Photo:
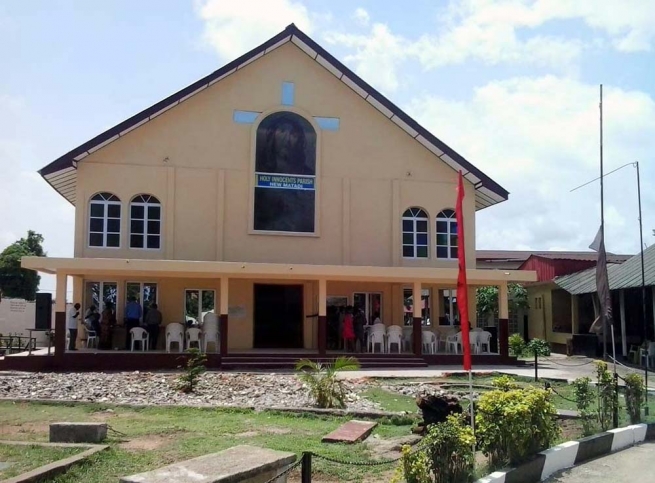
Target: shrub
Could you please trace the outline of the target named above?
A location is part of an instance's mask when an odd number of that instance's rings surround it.
[[[521,357],[525,353],[526,349],[526,344],[524,338],[520,334],[516,333],[517,334],[512,334],[509,338],[508,342],[510,354],[516,357]]]
[[[618,404],[615,391],[615,382],[613,376],[609,371],[607,365],[604,361],[596,361],[598,408],[598,420],[602,430],[605,431],[610,428],[612,424],[614,411]]]
[[[591,407],[594,402],[595,396],[590,385],[591,379],[588,377],[582,377],[573,381],[577,409],[580,415],[583,428],[583,435],[588,436],[594,433],[595,424],[594,423],[596,411]]]
[[[641,422],[641,409],[645,402],[645,387],[643,379],[640,375],[632,373],[625,377],[625,384],[626,382],[625,393],[626,407],[630,420],[631,424],[637,424]]]
[[[526,352],[533,355],[538,356],[550,356],[551,352],[549,343],[546,341],[541,339],[535,338],[530,341],[526,346]]]
[[[559,428],[556,418],[556,409],[551,401],[551,391],[533,388],[505,391],[490,391],[480,396],[476,418],[476,428],[479,447],[488,458],[492,468],[498,468],[509,464],[513,465],[522,463],[538,452],[550,447],[559,435]]]
[[[200,377],[206,370],[205,366],[206,356],[196,348],[192,348],[188,350],[189,355],[184,368],[184,373],[178,378],[177,385],[178,390],[185,393],[193,393]]]
[[[511,376],[503,375],[492,379],[492,385],[499,390],[503,391],[507,391],[519,389],[519,386]]]
[[[329,364],[325,365],[306,359],[298,361],[295,368],[299,373],[298,378],[308,386],[312,397],[320,408],[345,408],[345,403],[346,391],[341,381],[337,379],[338,372],[348,370],[355,370],[359,369],[360,365],[356,358],[348,357],[338,357],[332,365]]]
[[[474,450],[475,440],[472,428],[464,423],[462,415],[449,415],[446,421],[431,425],[427,435],[421,442],[421,448],[413,453],[408,446],[404,447],[401,467],[402,475],[398,475],[394,481],[403,481],[400,476],[408,483],[466,483],[472,480],[474,470],[475,456]]]

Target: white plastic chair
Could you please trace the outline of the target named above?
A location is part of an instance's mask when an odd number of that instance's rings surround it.
[[[425,353],[434,354],[437,352],[437,342],[438,338],[434,332],[426,330],[422,332],[422,343],[423,349]]]
[[[479,331],[470,331],[469,334],[469,343],[471,350],[472,353],[478,353],[479,351],[479,346],[478,344],[479,336],[481,332]]]
[[[171,353],[171,346],[174,342],[178,344],[179,352],[183,352],[184,348],[184,328],[182,324],[176,323],[171,323],[166,326],[165,334],[166,340],[166,351]]]
[[[85,334],[85,347],[87,348],[96,347],[96,349],[98,344],[98,340],[97,333],[93,330],[87,329],[87,328],[83,326],[83,330]]]
[[[478,348],[478,353],[486,353],[484,352],[491,353],[490,347],[490,343],[492,335],[489,331],[482,331],[478,336],[477,342]],[[484,350],[486,346],[486,351]]]
[[[147,351],[149,346],[149,336],[146,330],[140,327],[135,327],[130,330],[131,340],[131,351],[135,351],[135,344],[140,342],[142,351]]]
[[[403,332],[402,327],[398,326],[390,326],[387,330],[387,353],[390,353],[392,344],[396,344],[398,349],[398,353],[400,354],[402,350],[403,340]]]
[[[186,346],[189,350],[192,346],[192,344],[196,344],[197,348],[202,351],[201,342],[201,329],[197,328],[189,328],[186,332]]]
[[[386,331],[385,329],[374,326],[371,330],[369,334],[367,346],[367,350],[372,353],[375,353],[375,345],[380,343],[381,352],[385,352],[385,339]]]
[[[655,360],[655,342],[649,342],[648,347],[648,349],[641,349],[641,354],[642,366],[643,364],[644,359],[646,359],[646,367],[649,368],[651,367],[651,363]]]
[[[201,338],[202,342],[203,352],[207,352],[208,344],[210,343],[214,343],[214,351],[219,352],[219,337],[218,320],[216,316],[210,317],[208,316],[211,314],[207,314],[204,319],[202,327],[202,334]]]
[[[458,348],[461,344],[461,332],[459,332],[455,334],[447,337],[446,340],[446,346],[447,352],[451,352],[451,348],[455,354],[458,354]]]

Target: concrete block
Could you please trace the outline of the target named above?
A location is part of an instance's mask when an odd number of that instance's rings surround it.
[[[151,471],[120,478],[119,483],[262,483],[267,482],[296,461],[296,454],[243,445],[230,448],[226,450],[173,464]],[[286,477],[281,477],[275,483],[286,483]]]
[[[541,477],[542,481],[555,472],[574,465],[580,444],[576,441],[569,441],[553,447],[540,453],[546,456],[546,459],[542,470]]]
[[[90,443],[95,444],[100,443],[106,439],[108,429],[107,424],[101,423],[86,423],[64,422],[50,424],[49,431],[49,441],[63,443]]]
[[[613,434],[613,438],[612,442],[611,451],[614,452],[619,450],[634,445],[634,432],[632,428],[628,426],[628,427],[612,429],[607,432]]]
[[[366,439],[377,425],[377,423],[364,421],[351,420],[322,438],[322,442],[327,443],[347,443],[351,444],[360,442]]]
[[[535,458],[526,463],[524,463],[516,468],[513,468],[506,473],[505,483],[535,483],[541,480],[541,476],[544,466],[546,457],[542,454],[537,454]]]
[[[576,465],[595,458],[609,454],[611,451],[613,439],[614,435],[612,433],[605,432],[586,437],[579,440],[579,446],[575,462]]]
[[[628,426],[633,429],[634,439],[634,443],[636,444],[645,441],[648,428],[649,427],[645,424],[638,424],[634,425]]]
[[[503,471],[496,471],[476,481],[475,483],[505,483],[505,477],[506,473]]]

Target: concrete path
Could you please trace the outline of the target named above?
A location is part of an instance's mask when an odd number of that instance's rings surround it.
[[[652,462],[655,458],[655,442],[648,442],[605,457],[590,461],[574,468],[561,472],[546,480],[547,483],[608,483],[631,482],[655,482],[655,466]]]

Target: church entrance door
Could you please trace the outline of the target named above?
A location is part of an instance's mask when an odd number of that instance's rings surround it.
[[[254,284],[254,348],[275,348],[298,349],[303,347],[303,285],[264,284]]]

